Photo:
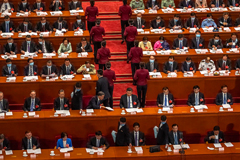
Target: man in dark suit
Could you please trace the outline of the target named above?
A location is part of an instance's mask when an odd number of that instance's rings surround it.
[[[239,0],[229,0],[227,1],[228,7],[232,8],[231,7],[239,6]]]
[[[133,91],[132,88],[127,88],[126,93],[127,94],[122,95],[120,101],[120,108],[138,108],[140,107],[140,103],[136,95],[133,95],[132,92]]]
[[[224,143],[225,140],[224,135],[222,131],[220,131],[220,127],[218,126],[214,126],[213,131],[208,132],[208,133],[207,137],[204,138],[205,142],[212,143]]]
[[[208,48],[210,49],[214,48],[215,50],[218,49],[222,49],[223,47],[223,45],[222,40],[221,40],[219,35],[217,34],[216,34],[213,36],[215,37],[209,40]]]
[[[44,41],[46,40],[42,37],[39,37],[38,40],[39,44],[38,42],[37,47],[38,53],[56,53],[52,45],[49,41]]]
[[[238,17],[239,18],[236,18],[234,26],[239,27],[240,27],[240,13]]]
[[[34,65],[34,62],[32,58],[29,58],[28,60],[28,64],[29,65],[25,66],[24,71],[24,76],[36,76],[38,74],[38,70],[37,65]]]
[[[59,90],[59,94],[58,92],[59,97],[54,100],[54,110],[69,110],[70,108],[69,104],[69,100],[65,97],[65,93],[63,89]]]
[[[200,28],[200,24],[197,18],[196,19],[196,15],[193,11],[190,15],[190,19],[189,17],[188,20],[186,22],[186,27],[187,29],[194,28],[198,28],[199,29]]]
[[[157,137],[157,145],[165,145],[169,144],[169,137],[168,139],[169,132],[169,128],[167,122],[166,124],[167,120],[167,117],[164,115],[162,115],[161,118],[161,123],[159,125]]]
[[[103,70],[99,69],[98,71],[97,69],[97,75],[99,79],[98,80],[96,83],[96,93],[97,95],[99,91],[102,91],[105,95],[105,99],[109,99],[111,97],[109,91],[110,86],[107,78],[105,77],[103,77]]]
[[[194,72],[196,72],[196,68],[194,62],[193,63],[191,57],[186,57],[186,62],[185,60],[182,64],[182,71],[183,73],[191,71],[190,72],[196,73]]]
[[[60,68],[60,76],[67,75],[76,75],[75,68],[70,62],[70,59],[66,58],[64,63]]]
[[[92,52],[92,48],[90,43],[88,42],[87,41],[85,37],[84,36],[81,40],[81,42],[77,44],[76,51],[77,53],[84,52]]]
[[[54,0],[51,2],[51,4],[49,8],[51,11],[61,11],[65,10],[65,6],[63,1],[61,0],[58,1]]]
[[[238,40],[236,33],[232,33],[231,36],[231,38],[226,41],[226,46],[225,44],[226,48],[239,48],[240,46],[240,40]]]
[[[18,75],[18,71],[16,65],[12,64],[12,60],[8,58],[6,61],[6,65],[4,67],[3,65],[2,72],[2,76],[8,76],[6,77],[11,76],[17,76]]]
[[[223,92],[218,93],[216,99],[216,105],[228,104],[233,105],[232,95],[229,93],[228,94],[228,89],[227,85],[223,85],[222,87],[221,85],[221,91]]]
[[[146,8],[151,9],[153,9],[158,10],[160,8],[160,4],[158,0],[148,0],[146,6]]]
[[[25,132],[25,136],[22,140],[22,149],[24,150],[31,149],[35,150],[35,149],[39,148],[40,145],[37,139],[38,138],[33,137],[31,131],[30,132],[29,130]]]
[[[164,20],[162,20],[160,16],[157,16],[155,20],[152,20],[150,26],[150,30],[153,29],[165,29],[165,25]]]
[[[0,134],[0,149],[1,151],[10,150],[10,145],[8,139],[5,138],[4,134]]]
[[[191,44],[190,48],[193,49],[201,49],[205,48],[204,44],[205,44],[204,40],[201,36],[201,34],[200,30],[197,30],[195,33],[196,36],[192,38],[191,43]]]
[[[231,71],[231,61],[228,57],[227,55],[223,55],[222,59],[218,60],[217,66],[219,71],[222,70],[226,70],[226,72]]]
[[[104,108],[109,106],[108,99],[105,98],[105,96],[104,92],[100,91],[99,91],[97,95],[93,97],[92,98],[89,103],[87,107],[87,109],[106,109]]]
[[[97,131],[95,134],[95,137],[93,137],[89,140],[87,144],[87,148],[96,149],[96,150],[101,147],[102,147],[103,151],[104,150],[108,149],[110,145],[109,144],[105,138],[103,136],[102,138],[102,133],[101,131]]]
[[[25,12],[29,12],[30,14],[31,10],[30,5],[27,1],[28,0],[22,0],[22,1],[18,6],[18,12],[23,13]]]
[[[211,0],[210,5],[212,8],[217,7],[217,8],[221,7],[225,7],[225,5],[223,1],[224,0]]]
[[[185,47],[190,48],[188,46],[188,42],[186,38],[185,39],[183,34],[178,34],[178,38],[174,39],[173,44],[173,49],[180,50],[178,49],[183,49]]]
[[[224,28],[225,27],[232,27],[232,20],[229,16],[229,13],[228,12],[224,12],[223,14],[223,18],[222,16],[218,21],[218,27]]]
[[[163,107],[165,106],[166,107],[175,105],[174,104],[174,98],[172,94],[168,92],[170,91],[169,90],[168,87],[163,87],[162,91],[164,91],[158,95],[157,100],[157,106],[159,107]]]
[[[85,22],[84,21],[83,22],[81,17],[79,14],[76,18],[76,22],[72,24],[74,25],[72,25],[73,31],[76,31],[80,29],[85,30],[86,30]]]
[[[168,61],[164,64],[163,71],[163,72],[167,74],[171,72],[176,72],[177,74],[178,68],[178,63],[175,61],[173,56],[169,56]]]
[[[18,27],[18,29],[17,29],[19,33],[22,32],[32,32],[33,30],[33,26],[32,25],[27,18],[24,18],[23,24],[22,22]]]
[[[30,97],[26,98],[25,101],[23,108],[24,111],[31,111],[29,112],[36,111],[41,111],[41,104],[40,99],[36,97],[36,93],[33,89],[30,94]]]
[[[172,130],[170,131],[168,137],[169,135],[169,143],[171,143],[173,145],[177,145],[183,143],[183,133],[178,130],[178,126],[177,124],[173,124],[172,126]]]
[[[73,0],[70,2],[68,2],[69,8],[69,10],[82,10],[83,9],[82,6],[81,2],[77,0]]]
[[[24,54],[25,54],[25,52],[31,53],[35,52],[37,55],[37,48],[35,43],[31,40],[31,36],[29,35],[26,36],[26,41],[23,42],[21,46],[21,53]]]
[[[136,121],[133,125],[133,127],[134,131],[130,133],[130,138],[131,140],[129,145],[132,146],[144,146],[145,144],[145,136],[143,132],[139,131],[140,127],[140,124],[137,122]]]
[[[159,70],[159,65],[155,60],[155,58],[152,54],[149,59],[149,61],[146,65],[145,68],[150,72],[158,72]]]
[[[191,0],[181,0],[179,4],[179,8],[186,8],[184,9],[190,8],[194,8],[195,6],[195,2]]]
[[[54,21],[53,27],[53,31],[59,30],[66,29],[67,32],[68,30],[68,25],[66,21],[64,21],[62,17],[58,17],[58,19],[55,23]]]
[[[36,0],[36,3],[33,4],[33,10],[34,12],[45,11],[45,7],[44,3],[41,2],[41,0]]]
[[[118,130],[116,136],[116,146],[128,146],[130,142],[130,136],[129,129],[126,123],[126,119],[125,117],[121,117],[119,122],[118,123]]]
[[[205,103],[204,94],[200,92],[200,87],[197,85],[196,84],[193,88],[193,93],[190,94],[188,98],[187,104],[189,105],[187,106],[191,106],[204,105]]]
[[[10,18],[8,15],[4,17],[4,22],[1,24],[0,29],[0,33],[5,32],[9,32],[7,33],[11,32],[14,33],[15,29],[14,23],[11,21],[10,22]]]
[[[12,37],[9,37],[7,41],[7,45],[6,43],[3,47],[3,54],[5,54],[9,56],[10,55],[15,55],[17,52],[17,46],[14,42]]]
[[[173,20],[172,18],[169,22],[169,28],[174,29],[181,29],[182,27],[182,23],[180,18],[178,14],[175,14]]]
[[[142,19],[142,15],[139,11],[139,13],[137,13],[137,16],[135,20],[134,18],[134,26],[138,28],[136,29],[144,29],[145,27],[145,21],[146,20]]]
[[[0,91],[0,108],[3,112],[3,110],[7,112],[8,112],[9,108],[9,105],[8,100],[3,98],[4,97],[3,92]]]
[[[51,34],[52,30],[52,29],[49,23],[50,22],[47,22],[45,17],[42,17],[40,22],[37,23],[35,31],[36,29],[37,33],[44,32],[50,32]]]
[[[237,71],[240,71],[240,60],[239,58],[236,62],[236,63],[235,67]]]
[[[49,60],[47,61],[47,65],[46,65],[42,68],[41,77],[51,76],[50,75],[53,77],[59,76],[58,75],[58,70],[56,66],[52,64],[52,62],[53,61]]]

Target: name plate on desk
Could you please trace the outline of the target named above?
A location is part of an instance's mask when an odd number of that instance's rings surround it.
[[[179,153],[179,149],[174,149],[173,152],[175,153]]]
[[[233,108],[229,108],[228,111],[233,111]]]
[[[224,147],[220,147],[219,150],[220,151],[224,151]]]
[[[203,112],[203,109],[198,109],[198,112]]]

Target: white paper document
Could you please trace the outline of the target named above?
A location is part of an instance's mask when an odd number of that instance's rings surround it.
[[[74,77],[74,75],[65,75],[61,77],[62,81],[64,79],[73,79]]]
[[[0,150],[0,154],[2,154],[2,150]]]
[[[70,10],[70,14],[78,13],[85,12],[83,10]]]
[[[202,74],[207,74],[208,72],[208,70],[204,70],[199,72]]]
[[[61,148],[60,151],[61,153],[65,153],[71,151],[73,151],[73,147],[68,147],[70,148]]]
[[[15,34],[11,33],[5,32],[0,34],[2,35],[0,36],[13,36]]]
[[[69,110],[56,110],[56,113],[59,114],[63,114],[70,115],[70,114]]]
[[[240,31],[240,27],[236,27],[234,28],[236,31]]]
[[[27,80],[34,80],[32,79],[38,80],[38,76],[26,76],[22,79],[29,81]]]
[[[153,51],[143,51],[143,54],[146,55],[155,55],[155,52]]]
[[[219,143],[214,143],[214,147],[217,148],[221,148],[223,146]]]
[[[5,153],[7,155],[12,155],[13,153],[13,151],[11,150],[6,150]]]
[[[136,152],[141,151],[143,151],[142,147],[135,147]]]
[[[12,116],[13,114],[13,112],[6,112],[6,116]]]
[[[230,142],[226,142],[228,143],[224,143],[226,147],[233,147],[234,145]]]
[[[43,53],[43,56],[56,56],[56,53]]]
[[[144,32],[144,30],[142,29],[137,29],[137,32]]]
[[[106,110],[110,111],[114,111],[114,109],[110,107],[105,107]]]
[[[197,110],[202,109],[207,109],[209,108],[205,105],[198,105],[196,106],[193,107]]]
[[[142,108],[138,109],[139,108],[128,108],[127,107],[126,112],[130,113],[133,112],[137,112],[138,113],[143,112]]]
[[[162,111],[170,111],[170,107],[164,107],[163,106]]]
[[[46,12],[36,12],[37,16],[44,16],[49,14]]]
[[[182,146],[181,144],[182,148],[186,148],[189,149],[191,147],[187,144],[182,144]]]
[[[214,50],[210,49],[210,53],[223,53],[222,49],[220,49]]]
[[[0,56],[4,59],[13,58],[17,58],[17,55],[12,55],[8,56],[6,55],[2,55]]]
[[[177,150],[177,149],[181,149],[182,148],[181,145],[173,145],[173,148]]]
[[[152,76],[161,76],[161,73],[159,72],[149,72],[149,75]]]
[[[86,113],[94,113],[94,110],[92,109],[86,109]]]
[[[28,112],[29,116],[35,116],[35,112]]]
[[[226,109],[230,108],[232,107],[228,104],[222,104],[223,108]]]
[[[207,149],[212,150],[214,150],[214,148],[208,147],[207,148]]]
[[[54,12],[50,12],[50,13],[52,16],[57,14],[58,15],[63,13],[60,11],[52,11]]]
[[[91,150],[92,151],[96,153],[97,152],[103,152],[105,151],[101,148],[96,149],[98,150],[87,148],[86,147],[86,151],[88,154]]]

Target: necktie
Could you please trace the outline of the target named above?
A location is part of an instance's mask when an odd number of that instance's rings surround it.
[[[215,138],[214,143],[218,143],[218,139],[216,139]]]
[[[223,70],[225,70],[226,64],[225,60],[224,62],[223,60],[222,69]]]
[[[40,5],[41,4],[37,3],[37,9],[40,10]]]
[[[63,99],[60,99],[60,110],[64,110],[64,105],[63,107],[64,103],[63,105]]]
[[[194,27],[194,20],[192,20],[192,27]]]
[[[219,7],[219,0],[216,0],[216,7]]]
[[[43,42],[42,47],[42,49],[43,53],[47,53],[47,51],[46,47],[45,42]]]
[[[24,32],[27,32],[27,26],[24,26]]]
[[[8,67],[9,74],[11,74],[11,67]]]
[[[8,6],[7,8],[7,3],[5,3],[5,10],[7,10]]]
[[[32,148],[30,139],[28,139],[28,149],[31,149]]]
[[[74,9],[76,9],[76,5],[77,4],[73,3]]]
[[[97,105],[98,106],[100,106],[100,100],[98,100]]]
[[[138,146],[138,141],[137,132],[135,132],[135,146]]]
[[[178,144],[177,133],[174,133],[174,145],[177,145]]]
[[[199,105],[198,104],[198,94],[195,94],[195,106]]]
[[[128,108],[130,108],[130,97],[128,97]]]
[[[97,139],[97,142],[96,147],[100,147],[99,144],[99,139]]]
[[[223,104],[226,104],[226,100],[227,98],[226,97],[226,93],[224,93],[224,97]]]
[[[11,51],[12,45],[9,44],[9,48]]]
[[[59,2],[56,2],[56,9],[54,10],[59,11]]]
[[[65,74],[70,75],[70,70],[68,65],[66,71],[67,73]]]
[[[3,101],[0,101],[0,110],[3,110]]]
[[[52,74],[51,73],[51,68],[48,68],[48,75]]]
[[[167,106],[167,95],[165,95],[164,106]]]
[[[186,4],[188,8],[188,1],[186,1]]]
[[[171,70],[172,73],[173,71],[173,64],[170,64]]]
[[[31,53],[30,52],[30,45],[31,44],[27,43],[27,52]]]
[[[142,21],[138,20],[138,28],[141,29],[141,22]]]
[[[62,30],[62,23],[60,23],[59,26],[59,30]]]
[[[30,76],[33,76],[33,68],[34,67],[30,66],[30,74],[29,72]]]
[[[232,6],[235,6],[235,0],[232,0]]]
[[[42,25],[42,30],[44,33],[45,29],[45,25]]]
[[[179,49],[180,48],[181,50],[183,46],[182,45],[182,41],[180,41]]]
[[[34,100],[32,98],[31,102],[32,101],[30,109],[30,111],[33,111],[34,107]]]
[[[150,63],[150,71],[152,72],[154,69],[154,63]]]
[[[9,23],[6,23],[6,32],[9,32]]]
[[[199,49],[199,38],[196,38],[197,44],[197,49]]]

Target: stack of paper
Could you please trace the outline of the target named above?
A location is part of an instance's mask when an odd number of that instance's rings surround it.
[[[227,73],[232,73],[228,70],[220,70],[219,72],[220,74],[224,74],[227,72],[225,71],[229,71]]]
[[[0,34],[2,35],[0,36],[13,36],[15,34],[11,33],[5,32]]]
[[[175,77],[177,77],[177,73],[173,72],[169,72],[171,73],[168,73],[168,76]]]
[[[167,55],[171,53],[173,51],[169,50],[164,50],[166,51],[160,50],[162,51],[155,51],[159,54],[163,54],[162,55],[166,54]]]
[[[135,147],[136,152],[141,151],[143,151],[142,147]]]
[[[221,148],[223,146],[219,143],[214,143],[214,147],[217,148]]]
[[[73,147],[68,147],[70,148],[61,148],[60,151],[61,153],[65,153],[71,151],[73,151]]]
[[[32,149],[27,149],[27,153],[30,154],[41,154],[41,149],[39,148],[34,150]]]
[[[35,112],[28,112],[29,116],[35,116]]]
[[[182,144],[181,147],[184,148],[189,149],[190,148],[188,144]]]
[[[56,112],[54,113],[59,114],[65,114],[66,116],[70,116],[70,114],[69,110],[56,110]]]
[[[155,55],[155,52],[153,51],[143,51],[143,54],[146,55]]]
[[[105,107],[106,110],[110,111],[114,111],[114,109],[110,107]]]
[[[74,32],[74,34],[80,35],[78,34],[83,34],[83,30],[82,29],[78,29],[80,30]]]
[[[4,59],[13,58],[17,58],[17,55],[12,55],[8,56],[6,55],[2,55],[0,56]]]
[[[38,16],[44,16],[49,14],[46,12],[36,12]]]
[[[162,76],[160,72],[154,72],[156,73],[152,72],[149,72],[149,75],[152,76]]]
[[[223,108],[226,109],[230,108],[232,107],[228,104],[222,104]]]
[[[140,113],[144,111],[143,110],[141,107],[140,109],[136,108],[127,108],[126,111],[127,112],[129,113],[134,112]]]
[[[86,113],[94,113],[94,110],[92,109],[86,109]]]
[[[140,13],[142,14],[146,12],[143,10],[135,10],[134,12],[135,14]]]
[[[240,31],[240,27],[235,27],[233,28],[237,31]]]
[[[137,29],[137,32],[144,32],[144,30],[142,29]]]
[[[197,11],[199,10],[202,11],[206,11],[210,9],[208,8],[196,8],[193,10]]]
[[[27,81],[31,80],[35,79],[33,80],[38,80],[38,76],[25,76],[23,79]]]
[[[226,142],[228,143],[224,143],[226,147],[233,147],[234,145],[230,142]]]
[[[29,35],[32,36],[33,35],[37,36],[37,33],[35,32],[23,32],[18,34],[21,36],[25,36]]]
[[[5,150],[5,154],[8,155],[12,155],[13,153],[13,151],[11,150]]]
[[[86,148],[86,152],[88,153],[92,151],[95,153],[99,152],[103,152],[105,151],[101,148],[99,148],[96,150],[88,148]]]
[[[46,57],[51,56],[56,56],[56,53],[43,53],[43,56],[48,56]]]
[[[239,48],[232,48],[228,50],[234,52],[239,50],[237,49]]]
[[[162,110],[163,111],[170,111],[170,107],[166,106],[167,107],[163,107]]]
[[[199,106],[195,106],[193,107],[197,110],[202,109],[207,109],[209,108],[205,105],[197,105]]]
[[[157,33],[162,32],[166,32],[166,30],[164,29],[152,29],[151,32],[156,32]]]
[[[50,32],[40,32],[39,36],[40,34],[40,36],[49,35]]]
[[[26,57],[31,56],[35,56],[36,58],[37,54],[35,53],[33,53],[25,52],[24,56]]]
[[[50,13],[52,16],[62,14],[62,12],[60,11],[52,11],[54,12],[50,12]]]
[[[29,12],[25,12],[23,13],[17,12],[17,15],[15,16],[28,16]]]
[[[88,52],[81,52],[81,54],[83,57],[87,57],[88,56]]]
[[[173,148],[177,150],[181,149],[182,148],[181,145],[173,145]]]
[[[70,14],[72,14],[84,12],[83,10],[70,10]]]
[[[210,49],[210,53],[223,53],[222,49],[218,49],[216,50]]]

